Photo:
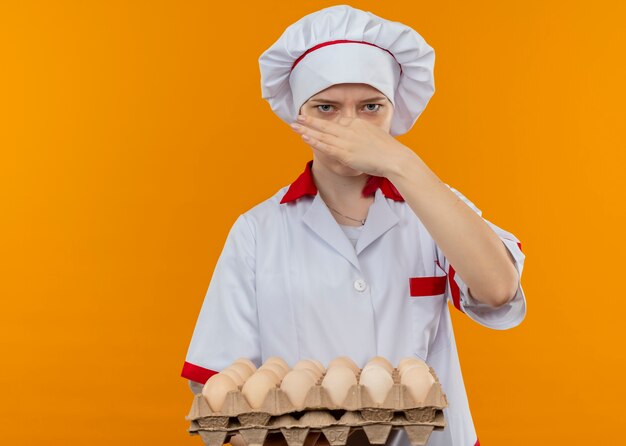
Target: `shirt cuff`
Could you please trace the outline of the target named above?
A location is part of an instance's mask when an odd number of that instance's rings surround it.
[[[512,328],[518,325],[524,320],[526,313],[526,298],[521,283],[521,277],[525,255],[522,253],[519,241],[500,238],[512,256],[519,275],[518,286],[516,293],[508,302],[497,308],[477,300],[471,296],[468,286],[458,274],[455,274],[453,279],[459,287],[460,295],[460,305],[463,311],[472,319],[483,326],[494,329],[503,330]]]

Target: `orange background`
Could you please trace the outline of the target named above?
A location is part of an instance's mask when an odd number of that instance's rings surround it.
[[[0,430],[3,444],[200,445],[202,441],[185,433],[192,394],[179,374],[207,286],[229,229],[237,216],[295,179],[311,156],[309,147],[276,116],[261,97],[258,58],[294,20],[334,2],[316,1],[293,2],[109,1],[35,1],[1,2],[0,11],[1,280],[0,343]],[[453,316],[465,381],[481,445],[529,445],[611,444],[623,419],[624,364],[623,242],[626,75],[624,61],[626,10],[622,1],[436,1],[355,1],[350,5],[414,27],[436,49],[436,93],[411,132],[398,138],[418,153],[441,179],[461,191],[481,209],[484,217],[518,236],[527,256],[522,282],[528,301],[528,316],[521,326],[505,332],[485,329],[454,310]]]

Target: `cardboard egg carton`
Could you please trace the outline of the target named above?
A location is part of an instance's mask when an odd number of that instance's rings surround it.
[[[440,430],[444,428],[445,422],[442,410],[437,410],[434,419],[429,422],[410,422],[403,415],[395,414],[390,421],[382,422],[369,421],[362,417],[360,413],[348,411],[337,419],[330,411],[307,411],[301,418],[297,419],[291,415],[284,415],[271,420],[264,427],[246,427],[234,422],[225,429],[202,429],[196,421],[191,421],[190,433],[200,435],[206,446],[219,446],[228,441],[232,434],[240,434],[249,446],[261,446],[269,433],[280,432],[289,446],[302,446],[309,432],[321,432],[332,446],[345,446],[352,431],[363,429],[371,445],[384,445],[393,429],[404,429],[411,444],[415,446],[425,446],[433,430]]]
[[[376,403],[364,386],[357,384],[350,388],[344,401],[338,405],[333,403],[325,388],[321,386],[322,377],[308,392],[304,402],[304,408],[295,408],[281,388],[271,388],[261,406],[255,409],[251,408],[240,390],[232,391],[227,394],[222,409],[218,412],[212,411],[202,395],[196,395],[190,412],[186,419],[192,423],[188,431],[192,434],[199,434],[207,446],[221,445],[233,434],[240,433],[249,446],[261,445],[268,433],[281,432],[290,446],[301,446],[309,431],[321,431],[333,446],[345,445],[352,429],[363,429],[371,444],[384,444],[393,428],[404,428],[412,445],[425,445],[433,429],[444,429],[443,408],[447,407],[447,400],[434,371],[430,368],[435,381],[423,402],[416,402],[405,385],[400,384],[398,369],[393,370],[394,383],[383,403]]]

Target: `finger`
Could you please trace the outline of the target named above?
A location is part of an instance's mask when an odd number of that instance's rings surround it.
[[[306,127],[332,135],[337,137],[343,135],[345,132],[345,126],[339,124],[334,122],[319,118],[311,116],[299,115],[298,118],[298,123]]]
[[[308,138],[311,138],[328,145],[340,146],[341,142],[341,139],[331,134],[316,130],[306,127],[301,127],[298,131],[306,142],[308,139],[304,138],[305,134]]]
[[[317,150],[324,154],[343,162],[343,160],[339,157],[340,151],[335,147],[331,145],[316,139],[307,135],[302,135],[302,136],[306,143],[310,145],[314,150]]]

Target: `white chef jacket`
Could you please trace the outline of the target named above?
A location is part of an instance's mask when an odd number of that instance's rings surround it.
[[[312,160],[302,174],[290,185],[282,188],[270,198],[240,215],[233,224],[215,268],[195,327],[182,373],[183,377],[201,383],[240,357],[249,358],[258,366],[271,356],[281,356],[291,366],[301,359],[314,358],[326,365],[337,356],[349,356],[362,368],[371,357],[381,355],[396,365],[403,357],[414,356],[423,359],[434,369],[450,404],[443,412],[448,425],[443,430],[433,432],[428,444],[438,446],[474,446],[479,444],[467,400],[447,301],[481,325],[495,329],[510,329],[525,318],[526,302],[521,282],[514,297],[502,307],[494,308],[473,299],[461,277],[457,274],[418,217],[386,178],[372,177],[363,192],[376,195],[358,240],[354,247],[317,192],[311,172]],[[511,255],[521,278],[525,255],[521,252],[521,243],[514,235],[485,220],[501,239]],[[403,430],[393,431],[388,444],[406,446],[410,444]],[[482,212],[460,192],[447,186],[480,216]]]

